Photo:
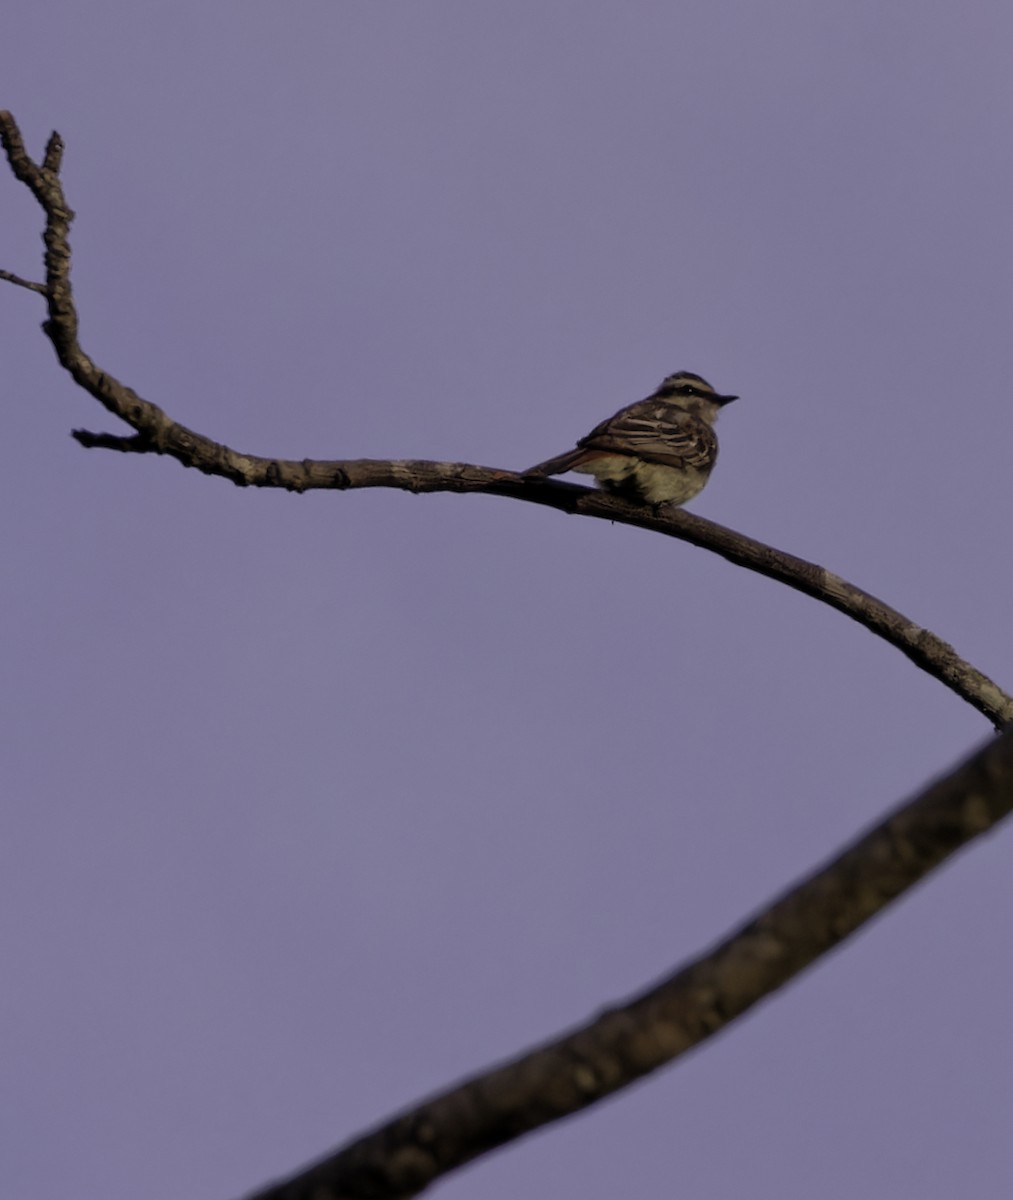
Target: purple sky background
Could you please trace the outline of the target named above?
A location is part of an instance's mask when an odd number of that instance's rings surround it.
[[[417,1098],[589,1018],[700,951],[990,734],[986,721],[887,645],[823,606],[684,544],[499,498],[243,491],[162,460],[83,451],[68,430],[117,426],[56,367],[37,295],[0,286],[4,397],[0,902],[0,1178],[18,1200],[226,1200],[292,1171]],[[52,127],[63,133],[83,345],[101,365],[182,421],[241,450],[281,457],[434,457],[518,469],[567,448],[595,423],[684,367],[743,397],[721,417],[722,461],[692,510],[833,569],[933,630],[1010,689],[1013,305],[1012,7],[1006,2],[727,2],[130,3],[6,0],[0,92],[37,155]],[[1006,828],[961,856],[853,941],[699,1052],[590,1112],[485,1159],[437,1186],[446,1200],[527,1196],[983,1197],[1009,1194],[1013,1095],[1010,831]],[[0,176],[0,267],[40,278],[41,214],[4,168]]]

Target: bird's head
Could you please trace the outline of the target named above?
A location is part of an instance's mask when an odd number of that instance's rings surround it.
[[[667,400],[673,401],[694,415],[713,422],[722,406],[739,398],[734,395],[721,395],[702,377],[690,372],[680,371],[665,378],[658,388],[656,395]]]

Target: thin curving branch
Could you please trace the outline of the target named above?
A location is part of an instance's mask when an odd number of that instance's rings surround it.
[[[439,1177],[493,1149],[587,1107],[678,1058],[731,1023],[861,927],[960,848],[991,829],[1013,810],[1013,727],[892,814],[825,867],[789,891],[712,950],[629,1002],[607,1010],[586,1026],[514,1060],[477,1075],[403,1113],[293,1177],[257,1193],[250,1200],[393,1200],[417,1194]]]
[[[999,728],[1013,719],[1013,697],[958,655],[952,647],[893,608],[822,567],[682,510],[639,505],[597,490],[552,481],[524,479],[514,472],[471,464],[408,460],[287,460],[243,454],[173,421],[165,412],[98,367],[78,343],[78,319],[71,286],[69,231],[74,215],[66,201],[59,175],[64,143],[57,133],[51,134],[42,164],[32,162],[12,114],[0,111],[0,138],[14,175],[30,189],[45,213],[46,285],[34,285],[4,273],[4,277],[45,294],[49,316],[43,327],[62,365],[82,388],[136,431],[130,436],[77,430],[72,434],[83,447],[171,456],[184,465],[244,486],[280,488],[291,491],[384,487],[419,492],[443,491],[499,495],[651,530],[714,552],[732,562],[779,581],[842,612],[905,654],[910,660],[964,699]]]

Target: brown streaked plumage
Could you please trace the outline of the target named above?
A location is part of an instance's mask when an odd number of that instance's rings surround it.
[[[713,424],[721,407],[739,397],[718,394],[704,378],[689,372],[679,372],[667,377],[652,396],[622,409],[582,438],[574,449],[523,471],[526,478],[543,478],[572,471],[593,475],[603,487],[644,502],[683,504],[703,488],[717,459],[718,443]]]

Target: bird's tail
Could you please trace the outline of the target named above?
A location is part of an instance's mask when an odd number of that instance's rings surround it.
[[[577,462],[583,453],[582,449],[576,448],[572,450],[529,468],[522,472],[522,476],[530,478],[544,478],[565,473]]]

